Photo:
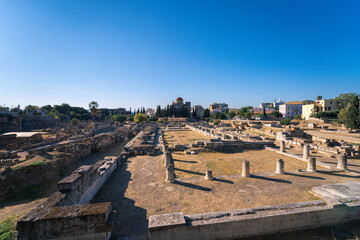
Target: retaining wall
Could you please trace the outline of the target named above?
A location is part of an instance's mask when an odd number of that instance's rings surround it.
[[[183,213],[178,213],[150,216],[149,223],[149,240],[176,240],[185,239],[190,240],[205,239],[209,240],[216,239],[233,239],[264,235],[279,232],[321,227],[323,226],[346,222],[360,218],[360,201],[351,202],[340,205],[329,205],[324,201],[313,201],[290,204],[279,205],[227,211],[192,215],[183,215]]]

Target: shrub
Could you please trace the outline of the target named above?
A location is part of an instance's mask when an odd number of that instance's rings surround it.
[[[337,116],[339,112],[340,111],[328,111],[326,112],[320,112],[314,115],[315,118],[333,118],[337,117]]]
[[[117,114],[113,116],[112,115],[111,120],[113,120],[114,122],[118,122],[123,123],[126,119],[127,121],[127,116],[121,114]]]
[[[128,116],[126,120],[130,122],[133,121],[134,121],[134,117],[132,116]]]
[[[136,123],[146,122],[147,120],[147,116],[145,114],[141,113],[137,113],[136,115],[135,113],[134,120]]]
[[[291,124],[291,120],[289,119],[284,119],[279,122],[283,125],[290,125]]]
[[[153,122],[159,121],[157,120],[159,119],[155,116],[153,116],[148,119]]]
[[[79,124],[79,120],[77,118],[73,118],[70,122],[70,125],[74,126],[78,126]]]
[[[294,119],[302,119],[301,116],[302,115],[296,115],[295,114]]]
[[[217,125],[222,121],[218,120],[214,120],[213,123],[215,125]]]

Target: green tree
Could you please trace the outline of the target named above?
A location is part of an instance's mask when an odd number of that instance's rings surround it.
[[[319,95],[318,97],[317,95],[317,100],[322,100],[323,98],[323,97]]]
[[[226,119],[226,115],[224,113],[220,112],[215,112],[214,114],[214,118],[217,119]]]
[[[312,100],[304,100],[301,102],[305,105],[311,104],[315,102]]]
[[[148,119],[153,122],[159,121],[158,120],[158,118],[156,116],[152,116]]]
[[[210,116],[210,111],[207,107],[205,110],[201,112],[201,118],[204,119],[208,119]]]
[[[147,120],[147,116],[145,114],[141,113],[137,113],[136,115],[135,113],[134,120],[136,123],[146,122]]]
[[[52,109],[49,113],[49,115],[54,117],[58,119],[60,118],[60,112],[55,109]]]
[[[230,119],[232,119],[236,116],[236,112],[234,111],[230,111],[228,115],[229,115]]]
[[[126,117],[128,118],[126,120],[130,122],[134,121],[134,117],[131,115]]]
[[[36,113],[37,111],[38,109],[39,111],[39,107],[34,105],[27,105],[25,108],[25,110],[29,113]]]
[[[254,108],[251,106],[246,106],[248,107],[243,107],[238,110],[238,116],[241,117],[246,117],[250,115],[248,114],[249,112],[251,116],[250,109]]]
[[[250,110],[246,112],[245,111],[244,117],[248,119],[252,118],[252,114]]]
[[[50,111],[54,108],[50,105],[44,105],[46,106],[42,106],[41,109],[45,111],[47,115],[48,114],[50,113]]]
[[[117,115],[113,115],[111,118],[111,120],[115,121],[113,122],[118,122],[122,123],[125,122],[126,118],[127,120],[127,116],[125,115],[119,114],[115,114]]]
[[[349,92],[351,93],[338,94],[340,95],[334,99],[336,101],[337,107],[339,110],[344,109],[351,104],[352,101],[355,96],[357,96],[359,95],[353,92]]]
[[[155,116],[160,117],[162,117],[162,112],[161,107],[159,104],[156,109]]]
[[[278,110],[274,110],[271,114],[273,118],[281,118],[283,116]]]
[[[352,100],[349,107],[344,115],[344,122],[345,126],[351,129],[357,129],[360,127],[360,123],[359,104],[359,100],[358,96],[353,96]]]
[[[78,126],[79,124],[79,120],[77,118],[73,118],[72,120],[71,118],[70,125],[73,126]]]
[[[262,116],[264,119],[267,118],[266,110],[265,105],[262,110]]]
[[[95,120],[95,116],[97,113],[98,106],[99,106],[97,102],[96,101],[92,101],[89,103],[89,107],[92,117],[93,121]]]

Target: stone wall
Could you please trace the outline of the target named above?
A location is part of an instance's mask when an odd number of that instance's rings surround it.
[[[216,149],[224,147],[233,147],[251,149],[263,148],[265,146],[272,146],[274,145],[273,141],[262,140],[257,137],[254,137],[231,131],[220,131],[214,128],[209,128],[205,126],[197,126],[188,124],[187,127],[192,130],[196,132],[200,133],[206,136],[213,137],[208,141],[203,141],[203,143],[199,144],[196,143],[191,145],[193,147],[203,147],[211,149]]]
[[[265,235],[280,232],[314,228],[346,222],[360,218],[360,204],[359,199],[340,205],[332,205],[322,200],[318,201],[305,202],[270,206],[236,210],[190,215],[185,215],[182,213],[175,213],[151,216],[149,219],[149,240],[176,240],[185,239],[189,240],[206,239],[210,240],[214,239],[231,239]]]
[[[95,165],[85,165],[80,167],[69,176],[65,178],[58,183],[58,191],[54,194],[44,203],[38,206],[17,223],[18,239],[22,240],[33,239],[63,239],[67,238],[76,239],[109,239],[112,228],[113,214],[115,214],[112,210],[111,203],[88,204],[93,197],[104,183],[109,178],[119,162],[117,156],[98,161]]]

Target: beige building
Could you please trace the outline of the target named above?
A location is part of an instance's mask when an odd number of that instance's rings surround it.
[[[320,100],[313,102],[315,103],[304,105],[302,107],[302,118],[306,120],[307,120],[311,117],[317,113],[327,111],[333,111],[337,110],[336,103],[336,101],[332,99],[322,99],[324,100]]]

